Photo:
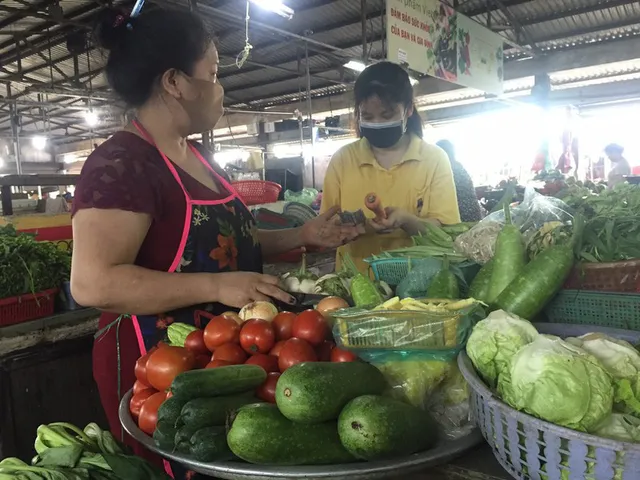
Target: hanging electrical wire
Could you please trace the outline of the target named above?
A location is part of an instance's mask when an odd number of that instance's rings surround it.
[[[243,66],[248,59],[251,51],[253,48],[249,40],[250,13],[250,1],[246,0],[245,30],[245,43],[244,47],[241,51],[236,57],[235,61],[235,65],[239,70]],[[226,68],[234,66],[234,64],[227,65],[221,65],[221,68]]]

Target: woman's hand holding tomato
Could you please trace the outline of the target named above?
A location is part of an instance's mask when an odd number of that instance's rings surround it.
[[[268,354],[275,344],[275,334],[271,323],[265,320],[256,319],[252,319],[243,324],[240,334],[240,344],[245,351],[251,355],[260,354]]]

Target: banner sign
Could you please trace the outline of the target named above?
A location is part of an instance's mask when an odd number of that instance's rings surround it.
[[[433,76],[457,84],[495,94],[501,94],[503,90],[503,39],[495,33],[437,0],[387,0],[386,5],[387,45],[387,60],[403,64],[413,71]]]

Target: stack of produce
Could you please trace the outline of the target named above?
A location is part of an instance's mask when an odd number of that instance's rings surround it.
[[[495,311],[476,325],[468,341],[466,350],[476,369],[487,385],[512,407],[558,425],[604,437],[630,442],[640,442],[640,352],[629,343],[600,333],[590,333],[577,338],[563,338],[539,334],[533,325],[526,320],[503,311]]]
[[[0,227],[0,299],[31,293],[37,293],[59,287],[61,283],[69,279],[71,258],[69,254],[61,250],[53,242],[36,242],[34,234],[18,233],[12,225]]]
[[[48,425],[41,425],[38,429],[35,444],[36,457],[32,461],[30,465],[16,458],[5,458],[0,463],[0,479],[33,480],[127,480],[134,479],[157,480],[170,480],[165,473],[138,457],[127,454],[124,446],[118,443],[109,432],[103,431],[94,423],[87,425],[84,430],[66,423],[55,423]]]

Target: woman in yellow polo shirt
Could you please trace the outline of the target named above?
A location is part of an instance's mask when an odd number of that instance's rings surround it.
[[[327,171],[323,189],[322,212],[338,205],[343,211],[355,211],[362,209],[368,217],[366,232],[354,242],[339,248],[336,267],[340,268],[340,254],[348,252],[363,272],[368,269],[363,259],[383,251],[410,245],[410,236],[423,230],[425,220],[440,224],[454,224],[460,222],[456,193],[450,162],[443,150],[422,140],[422,122],[413,102],[413,91],[409,76],[403,68],[391,62],[380,62],[366,68],[355,82],[355,112],[360,140],[344,147],[333,156]],[[386,208],[387,220],[374,220],[374,214],[365,208],[364,197],[374,191]]]

